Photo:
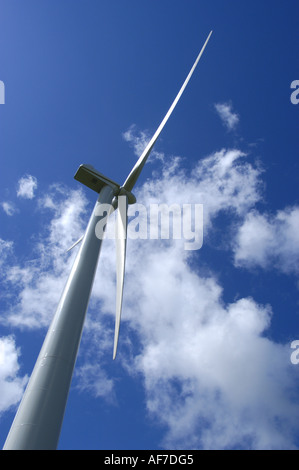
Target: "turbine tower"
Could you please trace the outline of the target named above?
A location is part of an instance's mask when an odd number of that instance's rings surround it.
[[[113,360],[116,356],[122,305],[125,265],[127,229],[127,206],[136,202],[132,191],[155,143],[188,83],[211,36],[211,31],[193,65],[180,90],[164,118],[122,186],[101,174],[89,165],[81,165],[76,173],[75,178],[99,194],[84,236],[73,245],[82,242],[60,300],[21,402],[3,448],[7,450],[44,449],[56,449],[58,442],[70,385],[82,333],[85,316],[87,309],[102,243],[102,236],[96,236],[97,225],[100,220],[103,231],[110,213],[118,207],[116,226],[117,291],[116,296],[116,312]]]

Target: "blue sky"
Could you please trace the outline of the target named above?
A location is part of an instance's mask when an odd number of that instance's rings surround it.
[[[277,1],[196,0],[114,0],[51,0],[0,0],[0,80],[5,84],[5,104],[0,106],[0,265],[0,444],[3,444],[57,304],[77,249],[67,254],[66,250],[83,232],[97,196],[72,178],[80,163],[89,163],[114,180],[122,184],[135,162],[146,139],[152,136],[175,96],[211,28],[215,32],[183,96],[160,137],[134,191],[139,203],[196,203],[204,205],[204,238],[201,250],[187,252],[180,240],[129,240],[123,312],[117,360],[112,362],[115,294],[115,264],[114,241],[105,239],[81,344],[59,444],[59,449],[174,449],[299,448],[298,353],[291,362],[291,343],[299,338],[298,318],[299,260],[298,145],[299,105],[291,103],[291,83],[299,78],[298,55],[298,3]]]

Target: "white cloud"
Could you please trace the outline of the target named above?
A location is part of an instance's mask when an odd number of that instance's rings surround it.
[[[287,273],[299,273],[299,207],[295,206],[278,211],[275,215],[261,214],[256,211],[251,211],[246,217],[237,234],[234,249],[235,263],[237,266],[252,267],[259,266],[263,268],[275,268]]]
[[[234,113],[232,110],[232,105],[229,103],[218,103],[214,105],[216,110],[224,125],[229,131],[235,129],[239,121],[239,117],[238,114]]]
[[[107,373],[101,368],[97,362],[96,364],[86,363],[80,367],[78,367],[75,373],[77,380],[77,388],[81,393],[86,391],[96,398],[100,397],[104,398],[110,402],[114,402],[115,398],[114,389],[114,383],[112,379],[108,378]]]
[[[34,192],[37,188],[37,180],[34,176],[30,175],[25,175],[27,176],[22,177],[18,182],[17,196],[20,197],[27,199],[33,199],[35,195]]]
[[[204,233],[207,234],[211,226],[212,221],[221,211],[242,216],[261,198],[261,188],[260,171],[245,160],[246,155],[238,149],[223,149],[199,161],[192,171],[191,175],[187,174],[181,167],[181,160],[177,157],[173,159],[169,159],[162,169],[162,176],[155,174],[155,178],[147,181],[139,191],[138,196],[138,202],[147,203],[166,203],[170,205],[174,203],[182,204],[187,203],[201,203],[204,207]]]
[[[19,402],[23,394],[28,378],[27,376],[22,377],[18,376],[20,367],[18,360],[20,355],[19,349],[16,346],[14,338],[10,335],[5,337],[0,337],[0,414],[14,406]]]
[[[0,266],[4,263],[9,254],[13,253],[12,252],[13,246],[13,242],[11,241],[6,241],[0,238]]]
[[[289,348],[275,343],[263,336],[271,322],[271,308],[256,303],[253,299],[245,298],[228,305],[223,304],[221,288],[213,276],[204,278],[193,273],[183,261],[180,251],[156,248],[156,254],[145,258],[142,254],[142,268],[138,269],[135,275],[130,274],[130,284],[138,287],[139,293],[130,291],[129,305],[135,302],[134,307],[125,306],[130,313],[130,325],[138,334],[143,349],[135,359],[135,367],[143,375],[146,392],[148,413],[167,426],[168,430],[163,444],[168,448],[221,448],[241,446],[252,448],[286,448],[292,446],[292,429],[296,428],[299,415],[299,406],[292,403],[290,390],[296,391],[289,364]]]
[[[124,140],[132,145],[134,152],[137,157],[140,157],[147,144],[148,144],[152,136],[149,132],[145,131],[137,131],[136,126],[132,125],[123,135]],[[155,159],[162,160],[163,162],[164,157],[164,153],[158,151],[153,149],[149,157],[149,161],[153,161]]]
[[[9,202],[10,201],[6,201],[1,203],[2,208],[4,211],[8,216],[12,216],[16,211],[16,209],[13,203]]]

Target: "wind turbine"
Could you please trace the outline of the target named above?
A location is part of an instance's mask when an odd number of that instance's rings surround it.
[[[182,86],[167,113],[122,186],[101,174],[89,165],[81,165],[76,173],[75,178],[97,192],[99,195],[90,219],[84,236],[75,243],[82,242],[60,300],[21,402],[3,448],[7,450],[28,449],[56,449],[59,437],[72,376],[82,333],[85,316],[87,309],[102,243],[102,237],[96,236],[97,224],[100,219],[103,229],[111,212],[118,207],[118,213],[116,223],[116,243],[117,275],[116,312],[113,360],[116,355],[118,341],[122,304],[126,254],[127,212],[128,205],[137,202],[132,191],[155,143],[186,87],[211,36],[211,31]]]

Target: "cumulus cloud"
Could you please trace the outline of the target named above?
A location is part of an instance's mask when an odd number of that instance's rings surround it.
[[[4,211],[8,216],[12,216],[16,211],[16,209],[13,203],[8,201],[5,201],[1,203],[2,208]]]
[[[232,105],[229,103],[218,103],[214,105],[217,112],[224,126],[230,131],[235,129],[239,121],[239,117],[238,114],[234,113],[232,110]]]
[[[35,195],[34,193],[37,188],[37,180],[34,176],[30,175],[25,175],[25,176],[21,178],[18,182],[17,196],[22,198],[29,199],[33,199]]]
[[[293,206],[279,211],[274,215],[262,214],[254,210],[248,213],[243,223],[239,228],[236,238],[234,249],[235,264],[238,266],[249,267],[249,268],[259,266],[265,269],[274,267],[288,274],[293,273],[298,274],[299,270],[299,206]]]
[[[5,336],[0,338],[0,391],[1,389],[0,398],[0,414],[14,406],[19,402],[22,396],[28,379],[27,375],[23,377],[18,376],[20,367],[19,362],[20,351],[16,346],[13,336]]]
[[[170,159],[164,164],[161,178],[156,174],[154,178],[145,183],[138,193],[138,201],[148,204],[157,203],[165,203],[170,205],[175,203],[182,204],[186,203],[194,204],[199,203],[204,205],[204,233],[207,234],[215,217],[222,212],[243,216],[261,197],[262,184],[260,178],[260,171],[245,159],[246,154],[238,149],[223,149],[199,160],[190,175],[183,169],[181,159],[177,157]]]
[[[213,276],[201,277],[192,272],[176,250],[160,249],[146,259],[142,258],[142,269],[137,270],[136,277],[131,274],[131,283],[137,285],[141,292],[130,292],[129,304],[135,302],[134,308],[130,308],[130,326],[139,333],[142,349],[135,358],[135,368],[143,375],[149,414],[168,428],[163,444],[167,448],[199,448],[210,449],[238,447],[253,448],[285,448],[292,447],[299,411],[298,403],[292,403],[292,394],[296,389],[296,382],[292,378],[289,362],[289,349],[266,338],[265,334],[270,324],[272,312],[268,305],[260,305],[250,298],[243,298],[231,304],[224,304],[222,297],[222,288]]]

